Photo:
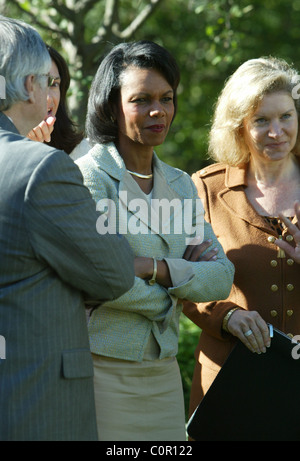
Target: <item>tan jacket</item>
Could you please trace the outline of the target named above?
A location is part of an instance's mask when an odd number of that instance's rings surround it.
[[[227,312],[234,307],[238,306],[245,309],[258,311],[265,321],[288,334],[295,335],[300,335],[300,265],[287,257],[282,258],[278,257],[278,249],[270,240],[278,235],[268,224],[263,217],[259,216],[249,202],[244,191],[246,184],[246,168],[230,167],[220,164],[214,164],[194,174],[193,179],[197,187],[199,194],[203,201],[207,219],[211,224],[215,233],[228,257],[234,264],[236,269],[234,282],[230,295],[226,301],[220,301],[197,304],[197,312],[193,311],[192,304],[185,307],[185,311],[190,310],[192,319],[203,329],[195,357],[204,365],[215,370],[220,368],[234,344],[233,336],[222,333],[222,321]],[[286,230],[282,235],[285,240],[287,236]]]

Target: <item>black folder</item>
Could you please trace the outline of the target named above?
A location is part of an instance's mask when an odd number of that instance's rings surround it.
[[[239,341],[226,361],[206,394],[189,421],[187,427],[188,434],[196,441],[300,441],[300,345],[280,331],[274,328],[271,346],[265,354],[252,353]]]

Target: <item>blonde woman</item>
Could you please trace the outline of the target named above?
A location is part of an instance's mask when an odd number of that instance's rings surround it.
[[[238,338],[254,353],[265,353],[270,344],[268,322],[291,336],[300,334],[300,234],[299,230],[300,206],[299,109],[299,99],[295,98],[299,79],[296,71],[284,61],[274,58],[262,58],[247,61],[229,78],[217,102],[210,136],[209,153],[216,163],[192,175],[204,205],[207,219],[211,224],[229,259],[234,263],[236,271],[232,290],[227,300],[197,304],[185,303],[185,313],[203,329],[196,353],[196,362],[190,400],[190,413],[196,408],[213,381]]]

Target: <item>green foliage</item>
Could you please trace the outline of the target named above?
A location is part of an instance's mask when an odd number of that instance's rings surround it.
[[[201,330],[186,317],[187,316],[181,315],[180,325],[179,350],[177,357],[178,362],[181,372],[184,395],[186,414],[186,419],[188,418],[189,398],[190,390],[193,376],[193,372],[195,363],[194,352],[199,340]]]
[[[225,80],[245,60],[265,55],[274,55],[284,58],[299,67],[299,55],[296,44],[299,39],[300,31],[299,27],[300,11],[299,1],[273,0],[262,2],[258,0],[242,0],[238,2],[233,0],[196,0],[188,2],[184,0],[171,1],[162,4],[157,14],[151,17],[143,29],[143,35],[158,41],[169,49],[177,58],[181,68],[182,75],[179,98],[179,110],[172,129],[165,144],[159,150],[161,157],[169,163],[191,173],[201,168],[210,162],[207,156],[207,141],[214,105]]]
[[[225,80],[244,60],[270,54],[284,58],[298,66],[300,64],[296,45],[300,38],[300,0],[271,0],[264,2],[257,0],[162,0],[144,23],[125,38],[119,32],[124,32],[135,18],[151,2],[147,0],[118,0],[117,8],[110,19],[105,13],[108,0],[101,0],[92,2],[69,0],[36,0],[30,1],[12,0],[8,3],[0,0],[0,12],[15,17],[21,17],[36,26],[42,34],[45,40],[60,50],[69,63],[72,76],[75,82],[71,90],[73,115],[83,127],[86,102],[90,83],[102,55],[112,46],[122,40],[151,39],[168,48],[176,57],[180,66],[182,76],[179,91],[179,110],[165,144],[157,149],[158,154],[167,163],[185,170],[190,174],[211,162],[207,157],[207,141],[214,105]],[[83,14],[75,15],[75,24],[71,23],[72,14],[64,15],[64,8],[72,2],[77,10],[89,2],[90,9]],[[66,46],[68,33],[75,51],[75,62]],[[101,35],[104,39],[97,42],[97,34]],[[55,24],[59,32],[53,31]]]

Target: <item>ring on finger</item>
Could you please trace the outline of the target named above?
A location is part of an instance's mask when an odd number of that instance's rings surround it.
[[[253,332],[250,328],[248,331],[243,334],[245,335],[243,336],[248,337],[253,334]]]

